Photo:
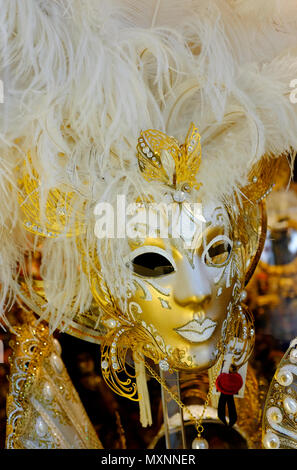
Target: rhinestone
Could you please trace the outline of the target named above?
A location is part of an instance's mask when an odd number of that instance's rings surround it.
[[[182,191],[175,191],[173,195],[173,197],[174,201],[179,202],[179,203],[184,201],[186,197],[185,193]]]
[[[148,152],[147,155],[150,159],[153,155],[153,153],[152,152]],[[153,160],[155,161],[157,159],[154,158]]]
[[[31,226],[31,222],[27,221],[25,225],[28,227],[30,227]]]
[[[105,322],[104,322],[107,327],[112,328],[116,327],[116,320],[112,318],[107,319]]]
[[[44,437],[47,432],[48,427],[41,417],[39,416],[36,421],[35,428],[36,432],[39,437]]]
[[[112,364],[112,366],[114,370],[118,370],[119,368],[119,364],[115,362]]]
[[[105,359],[104,361],[102,361],[101,365],[102,369],[106,370],[108,367],[108,363]]]
[[[243,290],[240,295],[240,300],[242,301],[246,300],[247,296],[247,292],[244,290]]]
[[[159,362],[159,366],[161,370],[166,371],[170,370],[169,369],[169,365],[167,361],[165,360],[160,360]]]
[[[192,146],[189,146],[188,149],[189,153],[190,152],[193,150]]]
[[[147,146],[143,148],[143,153],[148,153],[149,151],[149,146],[148,148]]]
[[[256,183],[258,180],[259,179],[255,176],[254,176],[252,181],[254,182],[252,183]]]
[[[190,192],[190,185],[187,183],[183,185],[183,190],[188,192],[189,190]]]

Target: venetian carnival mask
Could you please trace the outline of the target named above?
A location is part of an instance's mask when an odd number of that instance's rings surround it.
[[[130,202],[136,204],[136,212],[131,211],[126,238],[121,241],[100,238],[98,221],[93,225],[89,224],[89,233],[83,231],[82,210],[75,212],[77,194],[57,191],[49,192],[46,219],[54,222],[44,228],[30,222],[41,218],[33,196],[25,198],[23,206],[26,216],[24,223],[27,230],[52,238],[58,236],[66,225],[74,227],[66,236],[76,236],[76,243],[82,258],[82,268],[89,281],[92,294],[100,312],[94,330],[101,324],[108,328],[101,340],[103,376],[113,390],[130,398],[136,395],[136,388],[119,376],[128,373],[126,366],[127,355],[132,351],[134,362],[151,360],[163,370],[202,370],[210,368],[229,347],[238,367],[246,361],[252,349],[254,331],[250,317],[240,303],[244,287],[256,265],[265,238],[265,220],[262,200],[271,189],[267,188],[267,181],[271,182],[271,175],[264,166],[254,168],[249,177],[249,183],[244,189],[246,196],[240,203],[236,196],[229,201],[206,197],[199,179],[201,156],[200,136],[197,128],[191,123],[184,145],[179,145],[175,139],[155,130],[143,131],[138,141],[137,150],[140,177],[146,186],[142,196]],[[35,179],[25,169],[23,186],[32,195],[38,186],[37,174]],[[61,310],[58,297],[51,302]],[[79,329],[84,336],[87,330],[82,324]],[[98,220],[98,204],[94,212]],[[78,323],[87,321],[84,315]],[[256,184],[260,175],[262,184]]]
[[[185,144],[179,147],[175,140],[157,131],[142,132],[138,146],[138,157],[141,174],[153,184],[157,179],[163,183],[163,194],[166,207],[159,204],[159,214],[151,201],[139,204],[130,224],[129,241],[124,258],[126,273],[129,278],[126,303],[122,308],[116,292],[111,294],[107,284],[103,288],[102,279],[93,286],[93,293],[98,302],[111,318],[111,330],[106,339],[102,362],[108,382],[114,384],[113,373],[118,374],[125,369],[125,356],[128,349],[139,353],[142,358],[151,359],[164,370],[202,370],[210,368],[222,353],[224,345],[230,343],[238,358],[238,364],[245,361],[250,352],[253,333],[251,322],[247,319],[241,307],[237,308],[249,269],[253,269],[255,255],[260,244],[261,211],[258,204],[244,209],[249,212],[247,226],[237,204],[232,207],[218,202],[200,198],[199,191],[200,185],[196,179],[201,157],[200,138],[197,127],[191,125]],[[95,229],[96,236],[100,239],[99,224]],[[98,217],[99,211],[98,206],[95,211]]]

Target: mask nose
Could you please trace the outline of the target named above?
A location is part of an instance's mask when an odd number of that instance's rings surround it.
[[[198,256],[195,257],[194,268],[184,256],[177,264],[177,272],[176,281],[174,287],[174,296],[175,300],[179,305],[196,310],[198,316],[200,310],[204,309],[210,301],[211,297],[211,284],[207,274],[207,269]]]

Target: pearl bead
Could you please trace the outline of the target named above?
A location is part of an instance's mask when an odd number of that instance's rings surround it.
[[[285,410],[287,413],[291,413],[295,414],[297,411],[297,404],[296,400],[290,397],[286,397],[284,400],[284,406]]]
[[[255,183],[259,180],[258,179],[255,175],[253,178],[253,183]]]
[[[43,393],[44,397],[46,400],[51,401],[53,400],[53,391],[51,386],[47,381],[44,385],[43,389]]]
[[[36,433],[37,433],[39,437],[44,437],[46,433],[48,428],[46,424],[40,416],[39,416],[36,421],[35,427]]]
[[[270,407],[267,411],[267,416],[269,421],[272,421],[276,423],[280,423],[282,420],[282,414],[278,407]]]
[[[293,381],[293,376],[291,372],[289,371],[284,370],[280,370],[276,375],[276,379],[279,384],[285,386],[289,386]]]
[[[62,351],[62,350],[61,346],[59,342],[55,337],[53,341],[54,345],[55,351],[60,355]]]
[[[208,444],[207,440],[206,440],[202,438],[197,438],[199,437],[195,438],[193,442],[192,443],[192,449],[207,449],[209,448],[209,444]]]
[[[63,370],[63,363],[61,359],[58,355],[54,354],[52,354],[51,359],[51,364],[54,369],[60,374]]]
[[[295,363],[297,363],[297,349],[295,348],[291,350],[290,353],[290,362]]]
[[[266,449],[275,449],[279,448],[280,442],[278,436],[270,431],[268,431],[264,437],[263,440],[263,444]]]
[[[159,366],[161,370],[166,371],[170,370],[169,369],[169,365],[167,361],[165,360],[160,360],[159,362]]]

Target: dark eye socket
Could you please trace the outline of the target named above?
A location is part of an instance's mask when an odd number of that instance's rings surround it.
[[[205,263],[209,265],[222,265],[228,261],[232,248],[231,244],[225,241],[220,240],[220,241],[215,242],[214,244],[210,246],[205,257]]]
[[[147,252],[137,256],[130,262],[132,266],[135,273],[142,276],[151,277],[155,277],[164,275],[172,273],[174,270],[174,268],[170,261],[159,253]]]

